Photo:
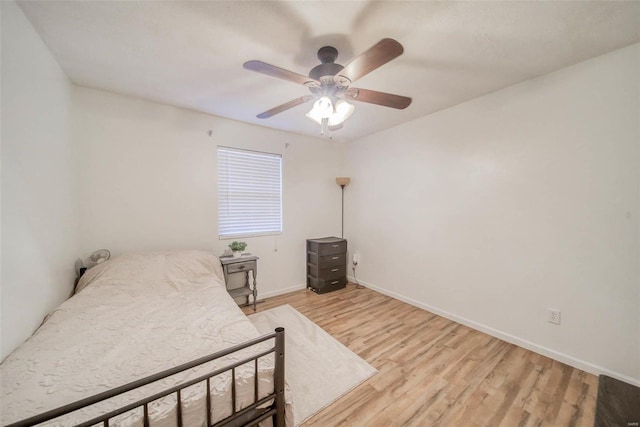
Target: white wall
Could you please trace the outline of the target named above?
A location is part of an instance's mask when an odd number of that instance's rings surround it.
[[[604,372],[640,384],[640,89],[640,45],[635,45],[437,113],[346,145],[344,173],[353,177],[346,193],[345,234],[352,250],[362,254],[357,276],[369,285],[410,302],[592,372]],[[556,326],[544,321],[547,307],[562,310],[562,326]]]
[[[70,134],[70,117],[71,111],[70,82],[38,35],[15,3],[3,1],[1,5],[2,117],[2,179],[1,337],[0,351],[2,359],[28,337],[39,325],[47,312],[67,298],[72,290],[74,277],[73,263],[77,256],[77,204],[73,152]]]
[[[77,87],[73,88],[74,138],[78,146],[80,163],[81,233],[82,248],[85,253],[104,247],[116,254],[128,251],[191,248],[212,250],[221,255],[231,241],[218,239],[216,146],[222,145],[283,154],[283,216],[284,230],[281,235],[241,239],[248,243],[248,251],[260,257],[258,279],[259,292],[262,297],[275,294],[292,287],[303,287],[306,279],[305,239],[340,233],[340,190],[335,181],[340,151],[338,146],[330,141],[296,135],[101,91]]]

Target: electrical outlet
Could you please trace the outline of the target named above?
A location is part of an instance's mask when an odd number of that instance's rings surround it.
[[[359,263],[359,254],[354,254],[356,253],[352,254],[352,262],[354,266],[357,266]]]
[[[560,325],[561,323],[561,314],[560,310],[553,309],[549,308],[547,311],[547,321],[550,323]]]

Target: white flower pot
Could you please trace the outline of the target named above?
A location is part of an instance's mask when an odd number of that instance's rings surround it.
[[[236,258],[240,258],[242,254],[242,252],[240,251],[233,251],[233,257]]]

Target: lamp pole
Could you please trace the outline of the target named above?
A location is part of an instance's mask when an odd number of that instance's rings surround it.
[[[341,238],[344,239],[344,190],[346,186],[350,183],[350,178],[348,177],[338,177],[337,179],[336,177],[336,182],[341,188]]]
[[[344,238],[344,190],[345,186],[343,183],[341,186],[342,199],[341,202],[341,238]]]

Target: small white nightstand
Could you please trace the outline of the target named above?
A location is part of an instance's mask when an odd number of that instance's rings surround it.
[[[249,306],[249,296],[253,295],[253,308],[256,312],[257,296],[257,284],[256,280],[257,272],[257,264],[258,256],[244,255],[238,258],[228,257],[219,257],[222,266],[228,293],[234,298],[245,297],[246,301],[245,305]],[[245,273],[244,285],[238,288],[229,289],[228,285],[229,281],[229,276],[238,273]],[[250,277],[250,271],[252,274]]]

